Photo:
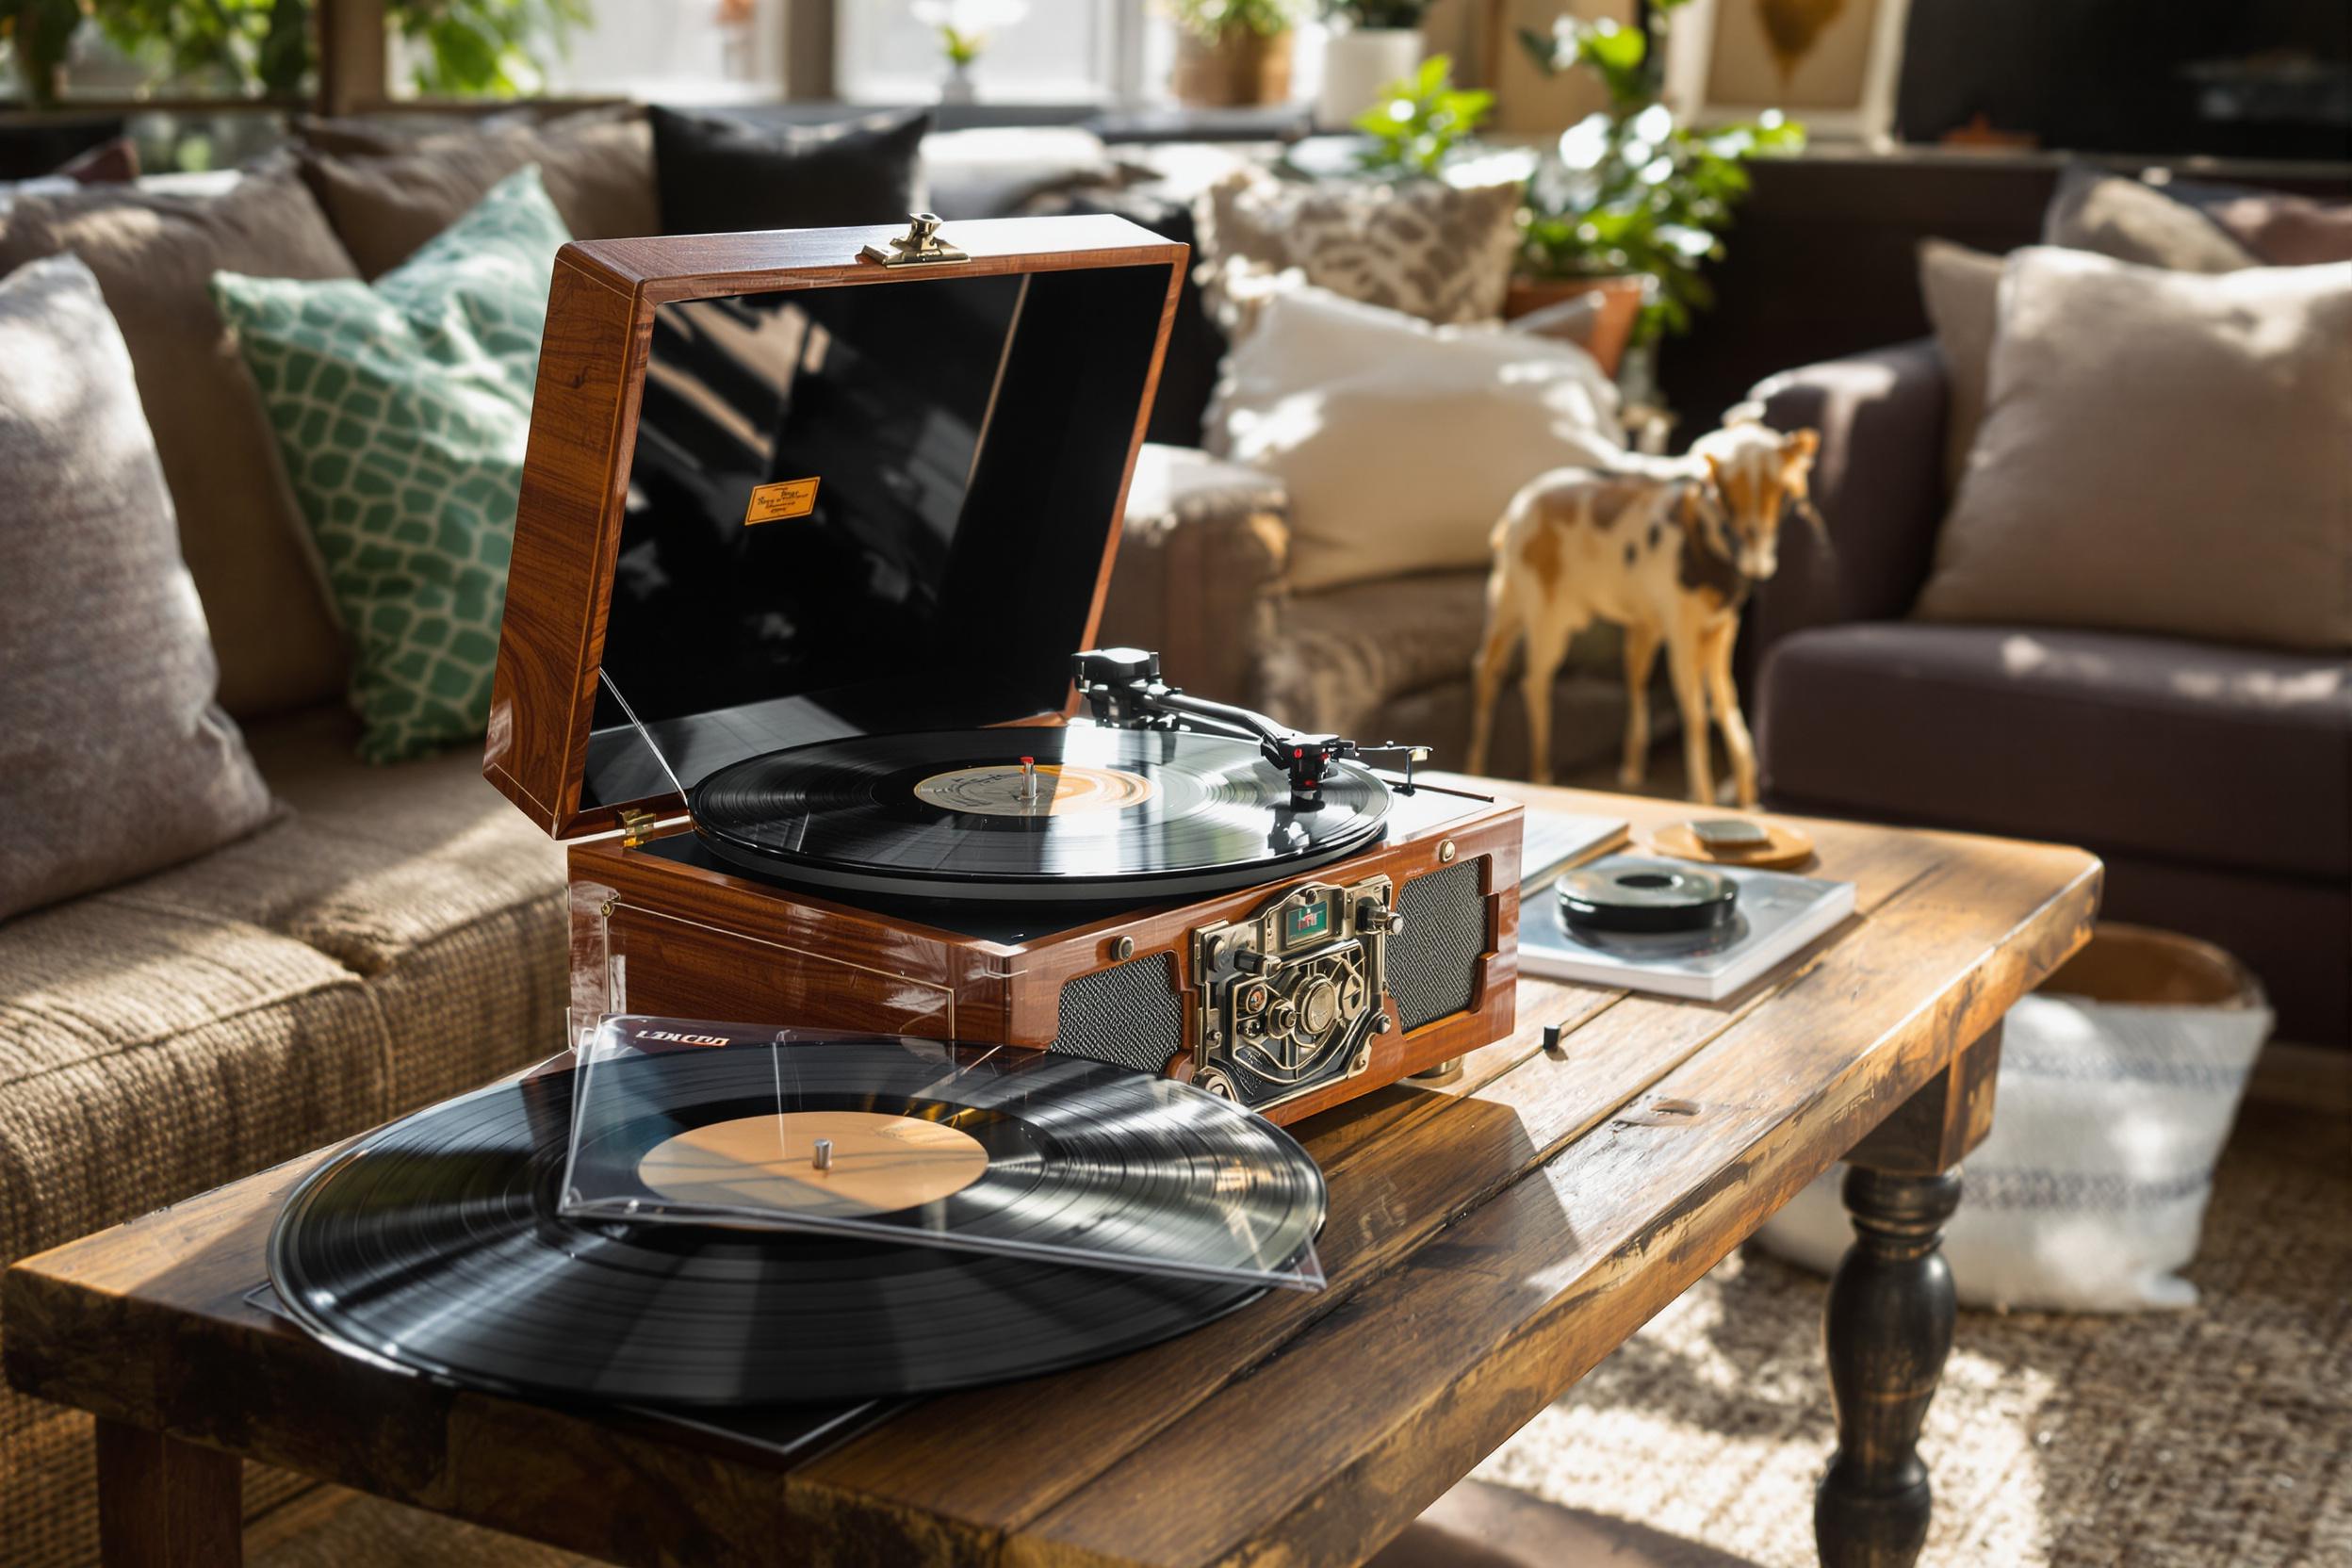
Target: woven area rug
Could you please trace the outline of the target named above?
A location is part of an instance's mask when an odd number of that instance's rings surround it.
[[[2249,1105],[2225,1159],[2194,1278],[2204,1300],[2189,1313],[2113,1317],[1965,1313],[1923,1444],[1938,1499],[1923,1568],[2336,1568],[2352,1563],[2352,1122],[2272,1105]],[[1746,1563],[1779,1568],[1811,1564],[1810,1492],[1833,1437],[1817,1337],[1823,1282],[1757,1255],[1735,1255],[1485,1462],[1478,1478],[1575,1511],[1558,1540],[1609,1544],[1544,1556],[1462,1549],[1452,1562]],[[295,1503],[254,1530],[255,1568],[350,1568],[398,1563],[554,1568],[579,1561],[389,1505],[329,1494]]]

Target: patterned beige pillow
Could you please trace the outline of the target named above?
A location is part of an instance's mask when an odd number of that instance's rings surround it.
[[[1521,188],[1516,183],[1460,188],[1438,182],[1297,182],[1248,168],[1205,190],[1197,204],[1196,222],[1202,257],[1196,275],[1214,318],[1235,342],[1254,329],[1258,307],[1269,294],[1302,283],[1443,325],[1493,319],[1499,316],[1516,252]]]

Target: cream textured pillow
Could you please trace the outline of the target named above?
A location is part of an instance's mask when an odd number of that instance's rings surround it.
[[[1266,300],[1256,330],[1236,347],[1207,419],[1211,441],[1225,454],[1279,479],[1290,499],[1292,586],[1307,591],[1426,570],[1480,566],[1489,560],[1488,537],[1511,496],[1535,475],[1561,466],[1621,461],[1615,389],[1587,353],[1572,346],[1489,325],[1443,327],[1303,286]]]
[[[1917,611],[1921,618],[2138,630],[2249,645],[2321,650],[2352,649],[2352,263],[2204,275],[2150,270],[2072,251],[2029,247],[2006,262],[1985,414]]]
[[[2003,258],[1936,238],[1923,239],[1919,251],[1921,294],[1944,361],[1949,396],[1946,415],[1944,484],[1947,495],[1957,488],[1983,417],[1990,356],[1997,328],[1999,289],[2003,271]]]
[[[195,588],[180,554],[174,513],[123,340],[88,266],[63,255],[29,264],[0,282],[0,555],[9,609],[0,637],[0,918],[174,864],[252,830],[270,818],[272,803],[235,725],[214,702],[218,671]]]
[[[1300,283],[1441,324],[1490,320],[1500,314],[1517,245],[1521,187],[1515,184],[1460,188],[1440,182],[1297,181],[1245,168],[1208,188],[1195,204],[1201,260],[1196,271],[1208,310],[1236,342],[1252,332],[1263,300]]]

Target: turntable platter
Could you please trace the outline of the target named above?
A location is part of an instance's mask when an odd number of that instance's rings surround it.
[[[974,896],[1071,903],[1142,896],[1194,896],[1257,885],[1347,856],[1378,841],[1390,801],[1387,787],[1364,767],[1343,760],[1331,764],[1315,810],[1295,809],[1286,778],[1245,742],[1189,732],[1077,727],[998,728],[856,737],[775,751],[722,769],[694,789],[691,804],[697,833],[727,860],[794,883],[897,896]]]

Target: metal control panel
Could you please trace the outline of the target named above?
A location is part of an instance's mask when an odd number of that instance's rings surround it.
[[[1190,936],[1195,998],[1192,1030],[1195,1084],[1258,1110],[1367,1070],[1372,1036],[1392,1024],[1384,1009],[1387,939],[1399,928],[1391,878],[1377,876],[1345,886],[1316,882],[1295,887],[1264,905],[1250,918],[1198,927]]]

